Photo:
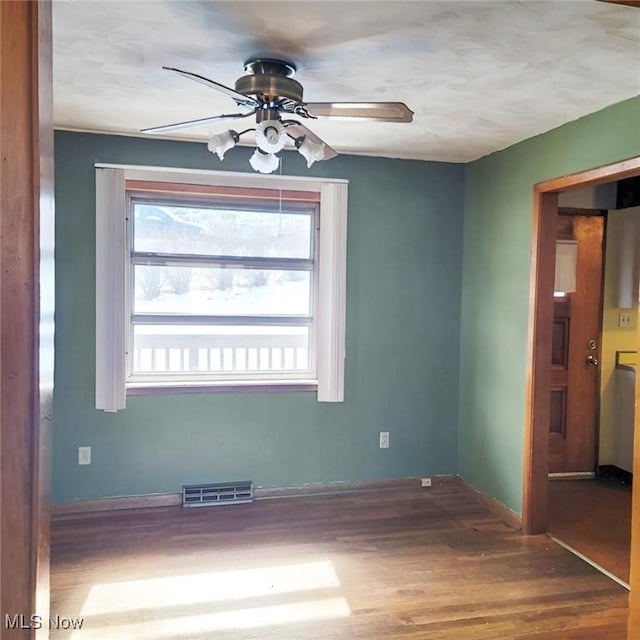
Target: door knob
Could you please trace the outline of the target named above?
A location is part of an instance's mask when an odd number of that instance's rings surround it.
[[[598,366],[599,363],[597,358],[596,358],[592,355],[588,355],[586,359],[586,363],[588,366],[592,366],[594,367]]]

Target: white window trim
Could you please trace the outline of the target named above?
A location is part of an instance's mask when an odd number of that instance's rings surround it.
[[[125,174],[122,169],[108,169],[96,168],[96,369],[95,373],[96,395],[96,408],[106,411],[116,411],[125,407],[126,392],[125,351],[127,322],[125,309],[126,281],[126,225]]]
[[[345,326],[346,310],[346,245],[347,223],[347,185],[331,183],[325,183],[321,185],[318,287],[318,298],[317,325],[316,361],[318,380],[318,401],[335,402],[342,402],[344,398]]]
[[[316,352],[317,381],[303,381],[317,384],[318,402],[342,402],[344,398],[345,325],[346,319],[346,248],[348,180],[248,174],[247,173],[180,169],[131,165],[96,164],[96,410],[117,411],[125,408],[127,391],[126,372],[126,352],[128,325],[126,267],[129,258],[126,240],[126,210],[125,180],[141,180],[190,184],[314,191],[320,194],[320,237],[318,255],[318,307],[315,312],[317,333]],[[232,383],[199,383],[201,389],[236,385]],[[277,386],[278,380],[254,384]],[[301,380],[287,380],[282,382],[297,385]]]

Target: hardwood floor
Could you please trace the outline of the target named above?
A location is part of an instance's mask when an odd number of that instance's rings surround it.
[[[52,630],[52,639],[95,640],[360,640],[621,640],[626,637],[627,591],[546,537],[524,535],[495,519],[471,492],[453,480],[429,489],[381,491],[257,502],[250,505],[200,509],[163,508],[57,517],[52,525],[52,615],[84,618],[83,631]]]
[[[628,584],[630,567],[631,509],[631,488],[612,481],[588,480],[555,480],[549,482],[549,532],[618,577]]]

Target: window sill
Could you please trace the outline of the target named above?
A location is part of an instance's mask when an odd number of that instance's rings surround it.
[[[126,386],[126,396],[164,395],[195,394],[222,393],[267,392],[317,391],[317,381],[287,381],[278,381],[258,382],[254,381],[240,382],[197,383],[191,384],[165,383],[131,383]]]

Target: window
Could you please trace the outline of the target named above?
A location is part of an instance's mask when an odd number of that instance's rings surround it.
[[[130,319],[127,380],[142,382],[297,380],[312,381],[316,379],[313,311],[316,306],[317,263],[315,256],[318,201],[272,201],[255,198],[196,198],[183,195],[173,199],[160,193],[142,194],[127,190],[129,217],[129,281]]]
[[[318,400],[341,401],[343,396],[346,235],[346,182],[211,172],[191,173],[130,167],[100,167],[96,171],[96,270],[96,408],[107,410],[124,409],[127,392],[256,386],[318,389]]]
[[[558,298],[562,297],[566,297],[567,293],[575,292],[576,288],[576,277],[578,246],[577,242],[573,240],[556,240],[556,247],[555,275],[554,290],[554,297]]]

